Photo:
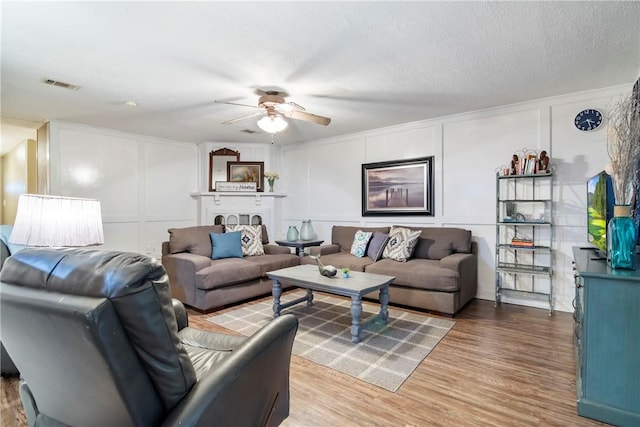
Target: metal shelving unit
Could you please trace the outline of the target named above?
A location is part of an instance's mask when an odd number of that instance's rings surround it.
[[[517,175],[496,175],[496,241],[495,252],[496,256],[495,299],[496,306],[500,304],[503,297],[519,299],[531,299],[548,302],[549,314],[553,314],[553,276],[552,272],[553,212],[553,172],[543,174]]]

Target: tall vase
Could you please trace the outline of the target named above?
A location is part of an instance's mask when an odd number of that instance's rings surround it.
[[[315,238],[315,233],[313,227],[311,223],[311,220],[303,220],[300,232],[300,236],[301,240],[307,241],[312,240]]]
[[[636,238],[637,240],[635,225],[630,215],[630,205],[616,205],[614,208],[614,217],[610,219],[607,228],[607,260],[610,267],[616,269],[625,269],[636,270]]]
[[[269,192],[274,192],[274,188],[275,178],[268,178],[267,180],[269,187]]]
[[[299,236],[298,230],[297,230],[296,226],[289,226],[287,234],[287,239],[289,242],[293,242],[298,240]]]

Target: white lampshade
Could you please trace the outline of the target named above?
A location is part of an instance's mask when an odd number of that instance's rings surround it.
[[[99,200],[30,194],[22,194],[19,198],[16,218],[12,233],[9,239],[10,243],[32,246],[61,247],[75,247],[97,245],[104,244],[100,204]]]
[[[287,121],[284,120],[281,115],[269,115],[264,117],[257,122],[258,126],[264,131],[270,133],[276,133],[281,131],[285,129],[288,125]]]

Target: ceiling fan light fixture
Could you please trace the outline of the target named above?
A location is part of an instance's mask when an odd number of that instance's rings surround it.
[[[268,115],[258,120],[257,125],[264,131],[272,134],[283,131],[288,125],[287,121],[285,121],[281,115]]]

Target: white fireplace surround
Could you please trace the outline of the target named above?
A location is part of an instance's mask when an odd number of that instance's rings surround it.
[[[223,216],[225,225],[236,222],[238,224],[255,224],[261,218],[261,224],[266,225],[270,241],[276,240],[282,233],[275,218],[280,217],[280,199],[286,196],[284,194],[270,193],[224,192],[208,192],[206,193],[194,193],[190,194],[198,201],[198,225],[214,225],[216,216]]]

